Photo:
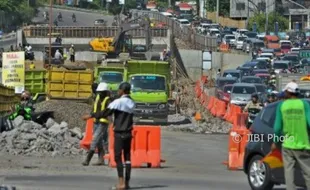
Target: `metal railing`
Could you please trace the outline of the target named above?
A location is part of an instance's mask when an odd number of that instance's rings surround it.
[[[177,21],[163,15],[158,12],[149,11],[135,10],[134,9],[133,14],[134,17],[139,16],[145,15],[145,14],[154,19],[158,21],[166,23],[171,29],[172,30],[172,34],[177,38],[181,39],[186,42],[189,46],[190,48],[203,50],[207,49],[215,51],[217,48],[217,41],[216,37],[212,36],[207,36],[200,34],[196,33],[195,29],[194,29],[189,26],[181,26]]]
[[[116,36],[118,31],[118,27],[52,27],[52,34],[54,33],[55,34],[59,33],[64,38],[84,38],[101,37],[99,36],[106,37],[112,37]],[[23,29],[25,36],[26,37],[48,37],[49,31],[49,27],[47,26],[28,26],[30,27],[26,27]],[[168,35],[168,28],[152,28],[151,31],[151,36],[154,37],[167,37]],[[129,31],[128,34],[132,35],[134,39],[135,38],[144,38],[145,36],[145,31],[142,27],[141,29],[137,29]]]

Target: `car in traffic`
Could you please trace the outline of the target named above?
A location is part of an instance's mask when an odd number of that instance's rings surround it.
[[[257,36],[257,32],[253,32],[247,31],[249,32],[244,33],[244,36],[248,37],[247,38],[255,40]]]
[[[186,26],[190,26],[191,25],[190,22],[186,19],[179,19],[177,20],[181,27]]]
[[[287,44],[283,44],[282,46],[281,44],[281,48],[280,46],[282,54],[286,54],[289,53],[292,47],[291,45]]]
[[[268,84],[270,78],[270,74],[268,73],[258,73],[254,75],[258,77],[260,78],[261,78],[261,79],[264,84]]]
[[[250,61],[250,64],[254,64],[253,68],[256,69],[266,69],[270,68],[270,66],[269,62],[263,59],[254,59]]]
[[[225,35],[223,39],[223,41],[224,43],[230,45],[228,46],[233,47],[235,43],[236,38],[235,37],[234,35]]]
[[[237,29],[236,33],[236,37],[243,36],[249,31],[246,29]]]
[[[269,70],[267,69],[254,69],[252,72],[253,75],[260,74],[269,74]]]
[[[251,51],[256,50],[258,50],[260,52],[265,46],[264,42],[261,40],[253,39],[255,40],[251,40],[250,43],[250,47]]]
[[[220,36],[220,33],[219,29],[215,28],[210,28],[209,31],[209,35],[212,36],[216,36],[216,37]]]
[[[226,84],[228,85],[224,85],[222,93],[219,95],[219,99],[225,101],[223,102],[229,103],[230,99],[230,95],[232,88],[233,84]]]
[[[205,33],[207,30],[211,25],[208,23],[200,23],[200,25],[198,27],[198,31],[201,33]]]
[[[267,88],[265,84],[253,84],[256,86],[258,97],[259,95],[259,101],[262,103],[266,101],[267,97]]]
[[[243,66],[239,67],[236,69],[242,71],[242,78],[243,76],[247,76],[251,75],[253,68],[254,67],[248,67]]]
[[[237,82],[238,82],[238,78],[234,77],[219,77],[216,82],[216,96],[219,97],[220,97],[221,93],[222,94],[224,86],[229,84],[233,84]]]
[[[290,53],[291,54],[299,55],[300,48],[298,48],[294,47],[296,48],[291,48]]]
[[[278,74],[280,73],[284,70],[286,70],[288,72],[291,67],[291,65],[292,65],[290,61],[280,60],[278,60],[274,62],[273,65],[273,69],[276,71],[274,72]]]
[[[263,83],[260,77],[252,76],[244,76],[243,78],[242,76],[241,82],[244,83],[258,84],[262,84]]]
[[[230,103],[233,104],[243,107],[251,100],[251,96],[253,93],[257,93],[257,90],[255,85],[254,84],[246,83],[237,83],[233,84],[230,96]]]
[[[244,36],[240,36],[236,38],[235,45],[234,45],[237,50],[242,50],[243,44],[245,40],[246,39],[248,38]]]
[[[225,77],[236,77],[238,80],[239,82],[242,76],[242,71],[238,70],[228,69],[230,70],[226,70],[224,71],[222,76]]]
[[[106,26],[107,24],[107,22],[103,19],[98,19],[94,21],[94,26]]]
[[[265,163],[261,161],[271,150],[271,144],[273,143],[274,131],[273,127],[275,122],[276,112],[277,107],[281,101],[277,101],[268,105],[260,111],[254,120],[250,128],[251,134],[248,136],[255,137],[255,141],[253,140],[249,140],[246,146],[245,151],[243,165],[243,171],[247,176],[248,182],[252,190],[273,190],[274,185],[278,185],[285,184],[284,172],[283,168],[278,168],[272,169]],[[294,176],[296,185],[301,187],[305,187],[305,183],[300,169],[297,163],[297,169]],[[310,103],[310,99],[304,99],[307,101]]]
[[[299,64],[299,56],[298,55],[290,54],[285,54],[282,58],[282,60],[293,62],[291,63],[295,66]]]
[[[250,45],[252,41],[251,39],[247,38],[245,40],[244,38],[242,49],[243,52],[245,52],[249,53],[250,49]]]

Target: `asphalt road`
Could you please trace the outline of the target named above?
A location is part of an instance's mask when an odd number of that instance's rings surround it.
[[[133,169],[132,180],[131,186],[135,189],[170,190],[187,190],[191,189],[200,190],[222,190],[226,189],[237,190],[249,190],[246,178],[242,171],[228,171],[225,166],[221,164],[227,157],[227,135],[196,135],[185,133],[162,131],[162,158],[166,160],[161,169]],[[20,189],[24,190],[28,189],[35,190],[39,189],[46,190],[83,190],[87,189],[100,190],[109,190],[116,182],[116,170],[106,167],[93,167],[95,166],[83,167],[80,164],[83,158],[53,158],[49,157],[43,158],[37,158],[17,156],[0,155],[0,183],[15,186]]]
[[[59,26],[85,26],[83,27],[90,26],[88,27],[94,26],[94,21],[98,19],[103,19],[107,21],[108,26],[111,26],[114,17],[109,15],[105,15],[97,13],[91,13],[81,12],[70,10],[60,9],[56,9],[54,8],[52,12],[52,21],[54,21],[57,17],[59,12],[61,12],[63,19],[63,21],[58,23]],[[36,18],[34,19],[40,20],[44,20],[43,16],[43,12],[46,11],[50,12],[48,8],[42,8],[41,7],[40,12]],[[75,13],[77,21],[77,22],[74,23],[72,20],[72,14]]]

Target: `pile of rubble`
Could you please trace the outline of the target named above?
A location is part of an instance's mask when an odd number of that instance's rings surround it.
[[[86,123],[80,118],[85,114],[90,113],[92,109],[92,106],[88,104],[84,103],[67,100],[48,100],[50,101],[46,101],[36,104],[35,105],[35,111],[37,112],[52,111],[54,112],[54,117],[56,122],[66,121],[68,123],[68,127],[71,128],[77,127],[81,129],[82,130],[84,130]]]
[[[187,82],[187,83],[181,85],[186,86],[185,91],[179,93],[180,99],[181,97],[180,104],[180,114],[170,115],[168,119],[170,125],[164,127],[168,130],[175,131],[181,131],[195,133],[201,133],[205,134],[214,133],[228,133],[232,125],[219,118],[212,116],[210,112],[200,105],[199,101],[195,98],[194,85]],[[196,112],[198,112],[201,114],[202,120],[196,121],[194,117]],[[209,89],[211,94],[213,95],[211,91],[215,89]],[[181,121],[186,121],[184,120],[190,121],[182,123]]]
[[[32,121],[26,121],[20,116],[13,121],[14,129],[10,131],[6,131],[0,134],[0,152],[7,152],[14,155],[23,155],[42,156],[46,155],[55,156],[72,156],[81,154],[84,152],[79,147],[79,143],[83,136],[83,135],[80,129],[76,127],[72,129],[68,129],[68,124],[65,122],[57,123],[52,119],[48,119],[47,123],[43,126],[36,123]]]

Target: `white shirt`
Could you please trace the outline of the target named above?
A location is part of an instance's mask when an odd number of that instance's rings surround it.
[[[61,59],[62,57],[61,53],[58,51],[56,51],[55,55],[55,59]]]
[[[31,51],[32,49],[32,47],[30,46],[26,46],[25,48],[27,51]]]

